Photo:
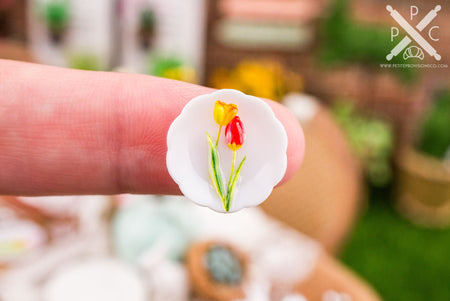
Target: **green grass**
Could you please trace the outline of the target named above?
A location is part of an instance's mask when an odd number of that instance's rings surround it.
[[[373,196],[367,211],[360,220],[342,254],[343,261],[372,285],[386,301],[450,301],[450,229],[444,230],[435,230],[418,227],[403,219],[392,207],[387,197]]]

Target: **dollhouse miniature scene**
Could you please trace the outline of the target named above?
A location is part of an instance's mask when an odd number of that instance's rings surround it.
[[[253,140],[244,105],[237,103],[248,135],[245,142],[229,135],[243,134],[242,124],[236,113],[223,126],[216,117],[238,109],[229,104],[215,103],[215,132],[208,132],[212,169],[208,187],[225,206],[214,211],[199,205],[179,183],[183,195],[118,194],[114,195],[13,195],[0,191],[0,264],[0,301],[7,301],[298,301],[450,301],[450,67],[450,5],[449,1],[302,0],[0,0],[0,117],[5,96],[1,93],[8,84],[8,75],[2,75],[2,68],[11,60],[81,70],[87,74],[100,71],[160,77],[220,89],[234,89],[253,96],[278,102],[293,114],[302,128],[305,139],[305,152],[301,166],[288,181],[275,188],[260,205],[237,210],[231,198],[246,189],[242,180],[253,163],[240,152]],[[224,151],[233,161],[229,183],[223,187],[217,159]],[[271,146],[286,143],[282,127],[279,135],[272,135],[270,130],[264,131],[264,142]],[[279,126],[280,122],[261,115],[252,119]],[[232,144],[214,140],[217,127]],[[168,147],[183,152],[183,143],[168,143]],[[9,130],[0,122],[1,133]],[[209,158],[205,155],[202,162],[207,166]],[[15,89],[26,89],[26,83]]]

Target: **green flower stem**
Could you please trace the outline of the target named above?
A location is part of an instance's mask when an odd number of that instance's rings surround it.
[[[230,189],[231,184],[232,182],[235,166],[236,155],[236,151],[234,150],[233,149],[232,166],[230,176],[228,181],[227,190],[227,194]]]
[[[246,155],[242,160],[237,169],[234,175],[234,177],[230,178],[228,187],[227,189],[226,200],[225,205],[226,203],[225,211],[228,212],[231,206],[233,196],[236,184],[243,165],[246,159]]]
[[[218,144],[220,137],[222,127],[220,124],[219,128],[216,140],[216,146],[217,148]]]
[[[210,175],[211,181],[216,191],[220,198],[225,210],[226,206],[225,197],[226,199],[226,193],[224,185],[220,168],[219,156],[217,148],[210,137],[207,132],[207,136],[210,147],[210,169],[209,173]]]
[[[231,206],[234,192],[237,181],[244,162],[246,161],[246,157],[243,158],[238,167],[235,171],[236,159],[236,150],[233,150],[232,165],[231,171],[226,188],[225,187],[220,167],[219,156],[218,149],[217,149],[221,131],[222,126],[219,126],[217,138],[215,144],[213,142],[211,138],[208,133],[206,133],[210,147],[210,169],[209,173],[211,181],[215,190],[220,198],[225,212],[228,212]]]

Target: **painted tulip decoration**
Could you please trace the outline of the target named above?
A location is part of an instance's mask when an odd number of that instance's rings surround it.
[[[220,101],[216,101],[213,114],[216,122],[219,126],[215,144],[207,132],[207,136],[210,148],[210,168],[209,172],[212,184],[214,188],[221,200],[225,212],[229,211],[233,200],[233,196],[242,167],[247,157],[244,157],[236,169],[236,151],[243,145],[245,138],[245,133],[243,124],[238,115],[237,117],[238,110],[237,106],[233,104],[227,104]],[[218,144],[223,126],[226,126],[225,131],[225,139],[229,149],[232,151],[233,155],[231,171],[226,187],[225,185],[220,164],[220,157],[218,151]]]
[[[226,126],[225,133],[226,141],[229,148],[234,152],[239,149],[242,145],[244,141],[245,137],[245,134],[243,124],[238,115],[231,120],[231,122]]]
[[[190,100],[184,107],[180,113],[173,121],[167,133],[167,151],[166,160],[167,170],[184,195],[198,205],[207,207],[217,212],[227,213],[236,212],[245,208],[257,206],[267,199],[275,186],[280,182],[284,175],[287,167],[287,137],[285,129],[268,104],[259,98],[245,94],[239,91],[227,89],[223,89],[207,94],[199,95]]]
[[[219,101],[216,101],[213,114],[216,122],[219,126],[219,129],[216,140],[216,147],[218,144],[219,139],[221,132],[221,130],[223,126],[227,126],[237,114],[238,110],[237,106],[233,104],[227,104],[223,102]]]

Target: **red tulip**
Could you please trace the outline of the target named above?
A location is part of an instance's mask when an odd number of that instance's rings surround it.
[[[225,132],[225,136],[228,147],[232,150],[235,151],[241,147],[244,142],[245,136],[244,128],[242,122],[238,116],[235,116],[231,121],[226,127]]]

